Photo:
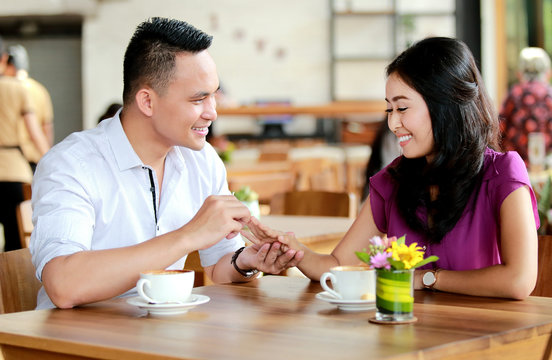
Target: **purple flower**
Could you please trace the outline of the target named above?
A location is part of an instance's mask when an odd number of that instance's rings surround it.
[[[379,253],[372,256],[370,260],[370,265],[374,268],[384,268],[388,270],[391,268],[389,262],[386,260],[393,255],[392,254],[387,252],[382,252],[384,253]]]
[[[383,246],[383,242],[380,236],[374,236],[369,240],[370,244],[374,246],[374,247],[378,247]]]

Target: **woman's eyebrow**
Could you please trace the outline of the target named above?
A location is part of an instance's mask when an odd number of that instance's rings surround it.
[[[398,100],[405,99],[405,100],[409,100],[409,98],[403,95],[399,95],[392,98],[393,103],[394,102]],[[385,101],[390,102],[386,97],[385,100]]]

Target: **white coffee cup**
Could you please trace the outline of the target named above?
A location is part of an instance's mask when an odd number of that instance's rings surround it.
[[[142,272],[136,286],[138,292],[141,297],[149,303],[184,302],[188,300],[191,294],[194,282],[195,275],[193,270],[154,270]]]
[[[337,299],[350,300],[370,300],[375,299],[375,271],[366,266],[339,266],[331,268],[329,272],[322,274],[320,281],[322,288],[328,293]],[[327,282],[328,278],[331,282],[333,289],[328,286]]]

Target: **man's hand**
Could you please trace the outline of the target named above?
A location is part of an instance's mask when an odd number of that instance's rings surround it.
[[[261,245],[269,243],[271,244],[277,242],[281,243],[280,250],[284,253],[291,249],[295,250],[296,252],[302,250],[302,245],[297,240],[293,232],[285,232],[274,230],[263,224],[259,220],[252,216],[251,216],[247,224],[249,231],[243,230],[240,233],[255,245]]]
[[[203,249],[213,245],[225,237],[229,239],[235,237],[249,221],[250,217],[250,213],[247,207],[231,195],[214,195],[208,197],[202,206],[192,220],[180,229],[189,236],[193,236],[197,240],[198,248]]]
[[[297,251],[292,249],[282,252],[280,242],[275,242],[273,243],[255,244],[247,247],[240,255],[237,260],[237,264],[240,269],[257,269],[265,273],[274,274],[278,274],[287,269],[296,266],[303,259],[304,253],[303,251]]]

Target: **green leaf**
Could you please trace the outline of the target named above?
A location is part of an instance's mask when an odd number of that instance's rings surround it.
[[[388,258],[388,261],[392,268],[393,268],[396,270],[401,270],[405,269],[404,263],[402,261],[398,261],[393,259],[391,258],[392,257]]]
[[[360,252],[356,251],[355,253],[357,257],[358,258],[363,262],[369,264],[370,264],[370,255],[364,252]]]
[[[438,256],[432,255],[423,260],[419,262],[414,266],[411,268],[417,268],[427,264],[431,262],[433,262],[439,260]]]
[[[405,243],[405,239],[406,235],[401,236],[400,238],[398,238],[396,242],[397,242],[397,245],[404,245]]]

